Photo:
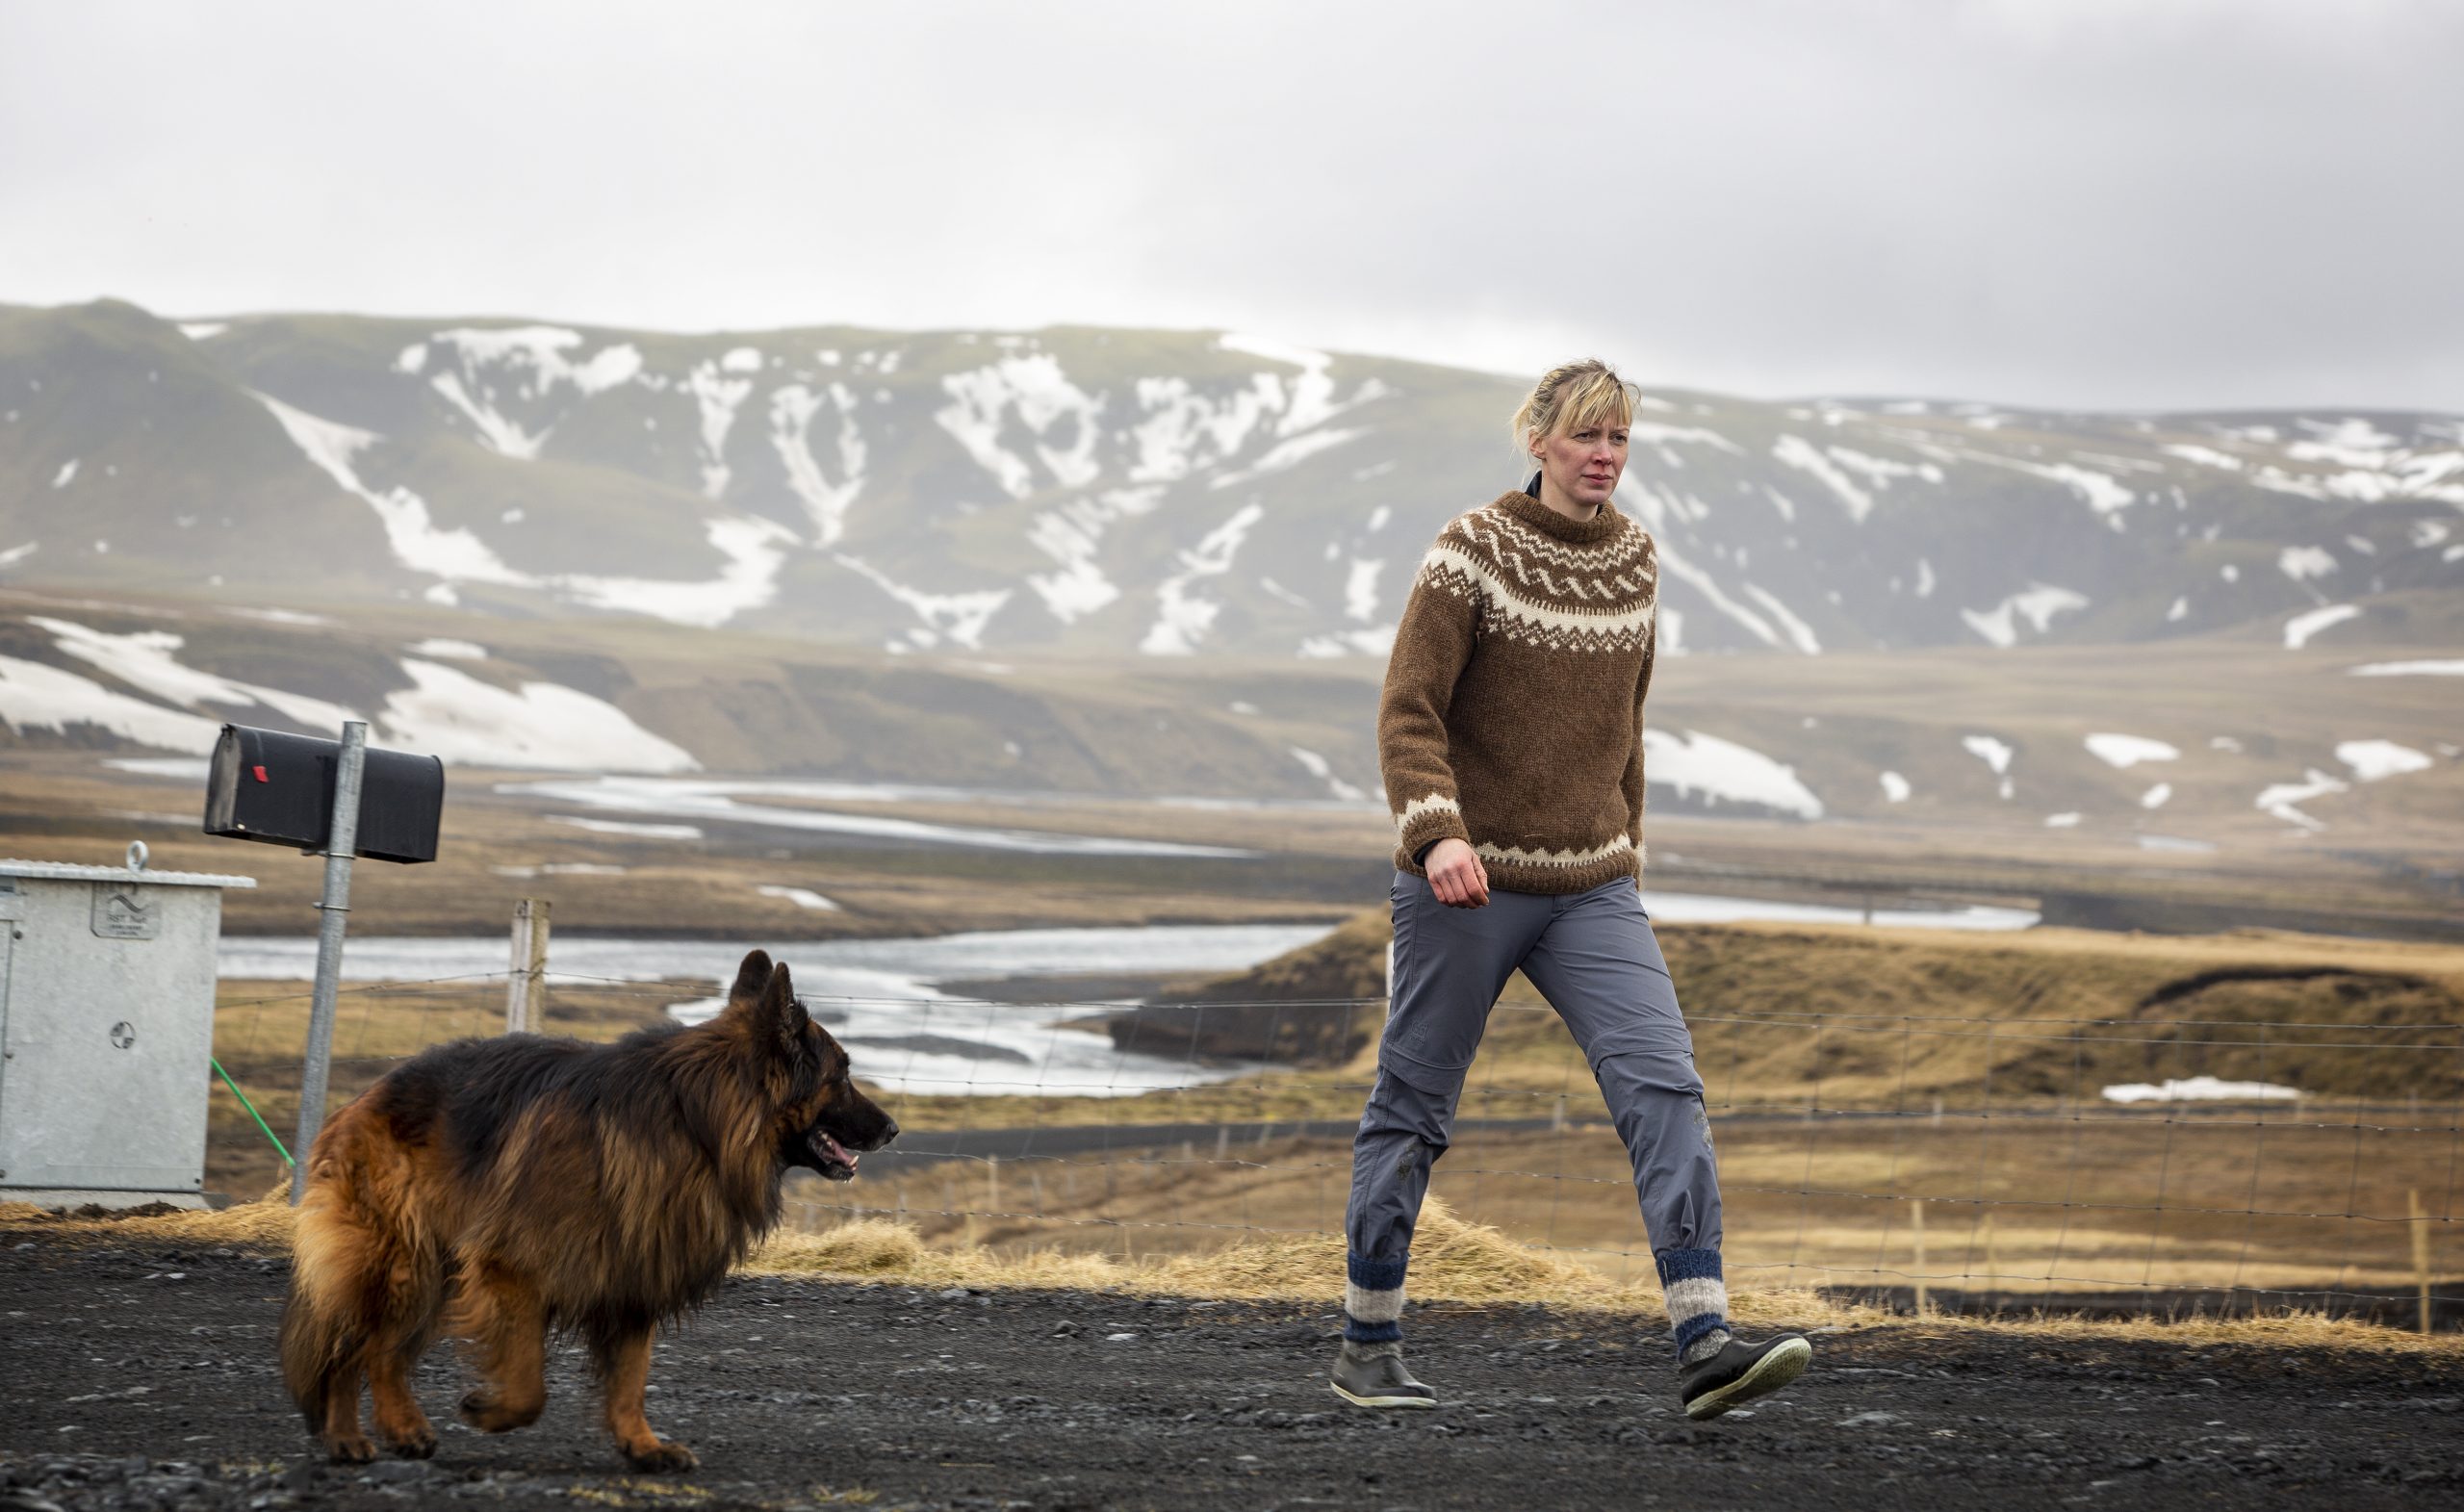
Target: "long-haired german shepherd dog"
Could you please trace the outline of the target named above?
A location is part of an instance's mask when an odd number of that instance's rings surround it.
[[[336,1462],[369,1462],[376,1451],[360,1427],[361,1384],[372,1390],[377,1434],[396,1455],[427,1457],[437,1438],[409,1389],[408,1374],[444,1323],[474,1345],[484,1382],[459,1404],[465,1422],[491,1433],[531,1424],[543,1411],[545,1335],[566,1329],[588,1343],[604,1394],[604,1420],[625,1457],[639,1470],[679,1471],[697,1463],[689,1448],[658,1438],[644,1417],[653,1331],[704,1300],[780,1216],[782,1176],[793,1165],[851,1180],[860,1152],[882,1148],[898,1133],[892,1119],[852,1085],[846,1053],[795,998],[788,969],[757,949],[745,958],[724,1012],[704,1025],[648,1028],[606,1045],[524,1035],[442,1044],[397,1067],[328,1122],[314,1146],[279,1344],[289,1392]]]

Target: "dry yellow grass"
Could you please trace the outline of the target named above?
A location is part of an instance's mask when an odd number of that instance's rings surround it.
[[[1340,1237],[1313,1235],[1252,1242],[1207,1254],[1130,1259],[1041,1249],[1005,1250],[930,1245],[911,1225],[876,1218],[843,1223],[818,1233],[777,1233],[748,1261],[745,1271],[871,1284],[1042,1290],[1103,1290],[1133,1294],[1230,1299],[1337,1302],[1344,1257]],[[1990,1329],[2083,1340],[2161,1337],[2185,1343],[2361,1349],[2432,1357],[2446,1366],[2464,1358],[2464,1336],[2422,1337],[2296,1310],[2245,1319],[2092,1320],[2049,1316],[1907,1319],[1867,1307],[1837,1304],[1810,1290],[1732,1287],[1731,1315],[1748,1329],[1886,1329],[1910,1338],[1943,1338]],[[1418,1303],[1536,1303],[1573,1314],[1604,1315],[1647,1336],[1666,1327],[1666,1317],[1656,1283],[1614,1281],[1580,1263],[1517,1243],[1492,1227],[1461,1221],[1442,1200],[1432,1199],[1424,1213],[1413,1259],[1412,1294]],[[231,1244],[279,1252],[290,1244],[291,1212],[281,1192],[270,1192],[258,1201],[218,1212],[81,1218],[57,1217],[21,1203],[0,1204],[0,1231],[28,1231],[95,1243]]]

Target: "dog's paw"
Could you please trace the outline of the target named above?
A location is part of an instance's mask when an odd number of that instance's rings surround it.
[[[346,1436],[327,1438],[325,1445],[330,1461],[335,1464],[357,1465],[372,1463],[376,1457],[376,1448],[372,1442],[363,1434],[355,1432]]]
[[[639,1448],[628,1447],[623,1452],[633,1469],[648,1473],[678,1473],[695,1470],[698,1466],[698,1458],[689,1448],[679,1443],[654,1439],[648,1445]]]
[[[406,1459],[426,1459],[433,1456],[438,1447],[437,1437],[432,1430],[424,1426],[415,1431],[388,1438],[386,1448],[396,1457]]]

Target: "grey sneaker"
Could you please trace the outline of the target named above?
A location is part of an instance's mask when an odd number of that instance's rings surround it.
[[[1714,1418],[1759,1396],[1781,1389],[1801,1375],[1812,1361],[1811,1345],[1803,1336],[1785,1335],[1756,1345],[1733,1339],[1717,1353],[1681,1369],[1681,1393],[1687,1418],[1699,1421]]]
[[[1371,1408],[1434,1408],[1437,1404],[1432,1389],[1413,1378],[1402,1364],[1399,1344],[1359,1345],[1346,1340],[1330,1373],[1330,1386],[1336,1394],[1354,1405]]]

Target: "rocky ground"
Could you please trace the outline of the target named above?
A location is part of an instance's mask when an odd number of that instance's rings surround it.
[[[2146,1338],[2084,1340],[2030,1331],[1874,1327],[1820,1335],[1816,1369],[1789,1391],[1707,1425],[1677,1413],[1664,1348],[1619,1320],[1525,1307],[1422,1307],[1412,1320],[1414,1363],[1448,1397],[1439,1412],[1379,1416],[1344,1406],[1322,1384],[1337,1320],[1329,1308],[1065,1293],[976,1293],[748,1277],[732,1282],[658,1353],[650,1406],[654,1423],[701,1453],[698,1474],[655,1479],[627,1474],[600,1435],[578,1354],[553,1356],[550,1412],[533,1429],[488,1439],[450,1422],[460,1365],[442,1348],[421,1370],[420,1388],[444,1435],[434,1460],[325,1467],[281,1394],[272,1343],[288,1260],[233,1250],[139,1250],[21,1228],[0,1242],[0,1508],[398,1508],[413,1505],[783,1507],[1065,1508],[1819,1507],[1886,1500],[1896,1511],[1986,1504],[2152,1508],[2266,1494],[2274,1505],[2414,1506],[2464,1491],[2464,1371],[2454,1355]]]

